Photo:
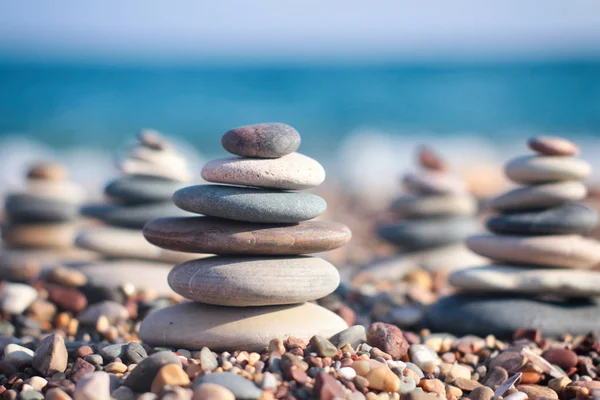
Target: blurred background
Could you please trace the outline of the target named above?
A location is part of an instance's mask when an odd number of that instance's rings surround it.
[[[408,2],[393,0],[363,2],[342,0],[316,1],[239,0],[223,1],[62,1],[44,2],[26,1],[0,3],[0,184],[3,189],[20,181],[26,164],[41,157],[62,159],[72,170],[74,179],[101,194],[102,185],[113,172],[110,157],[143,127],[155,128],[179,140],[195,164],[224,152],[220,147],[220,135],[234,126],[270,121],[285,122],[297,128],[304,139],[300,151],[318,159],[328,169],[330,185],[343,184],[344,189],[375,200],[375,208],[396,194],[399,175],[414,164],[414,147],[422,142],[433,146],[465,176],[475,176],[485,193],[485,179],[500,179],[500,164],[511,156],[526,151],[524,139],[535,134],[560,134],[581,144],[584,158],[600,168],[600,4],[594,0],[559,1],[506,0],[501,2],[460,0]]]

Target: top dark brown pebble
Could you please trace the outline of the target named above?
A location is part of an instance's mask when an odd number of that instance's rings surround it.
[[[278,158],[291,153],[297,150],[301,141],[299,133],[291,126],[281,123],[266,123],[261,124],[239,127],[226,132],[222,138],[222,145],[224,149],[233,154],[247,157],[266,158]]]
[[[329,221],[307,221],[294,224],[268,224],[249,223],[209,217],[169,217],[153,219],[145,225],[143,233],[149,242],[160,247],[176,251],[218,254],[289,255],[314,253],[328,251],[339,247],[350,241],[351,233],[346,226],[340,223]]]
[[[557,365],[566,371],[576,366],[578,362],[578,357],[576,353],[568,349],[549,349],[542,352],[542,357],[551,363]]]
[[[573,156],[579,154],[579,149],[576,144],[566,139],[560,137],[546,136],[538,136],[530,139],[529,138],[528,145],[532,150],[545,155],[568,156]]]
[[[27,174],[27,178],[31,179],[35,179],[51,181],[59,181],[66,180],[68,176],[67,170],[61,164],[49,162],[47,163],[41,163],[34,165],[30,167]]]
[[[441,158],[438,154],[435,153],[432,149],[422,145],[418,152],[418,156],[419,164],[423,167],[430,170],[441,171],[447,170],[447,166],[445,162]]]

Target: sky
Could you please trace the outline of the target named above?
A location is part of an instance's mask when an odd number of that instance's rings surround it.
[[[132,62],[141,61],[164,62],[206,62],[223,60],[266,61],[272,60],[311,61],[351,60],[356,61],[454,59],[600,57],[600,3],[596,0],[438,0],[409,1],[393,0],[193,0],[168,1],[146,0],[38,0],[0,1],[0,57],[40,60],[89,60],[107,62]]]

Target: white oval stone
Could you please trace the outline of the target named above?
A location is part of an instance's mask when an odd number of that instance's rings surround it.
[[[0,288],[1,292],[1,308],[3,312],[16,315],[21,314],[37,299],[38,293],[36,289],[28,285],[20,283],[7,283]]]
[[[12,343],[7,345],[4,349],[4,359],[10,363],[17,368],[20,368],[24,366],[31,365],[32,361],[33,361],[34,351],[22,346]]]
[[[533,155],[517,157],[505,165],[505,172],[508,177],[515,182],[522,183],[541,183],[554,181],[579,180],[586,178],[591,172],[591,165],[582,159],[566,156],[553,156]]]
[[[525,236],[499,235],[477,235],[467,238],[467,246],[476,253],[496,261],[541,266],[569,268],[595,268],[600,262],[600,242],[576,235]]]
[[[578,181],[564,181],[551,183],[541,184],[516,188],[490,200],[489,206],[498,211],[522,211],[530,209],[547,208],[559,205],[567,201],[577,201],[585,199],[587,195],[587,190],[584,184]]]
[[[202,170],[202,178],[210,182],[259,187],[292,190],[310,189],[319,185],[325,180],[325,170],[316,160],[298,153],[291,153],[280,158],[272,159],[265,159],[243,158],[238,157],[214,160],[206,164]]]
[[[171,288],[177,293],[188,299],[208,304],[239,307],[292,304],[319,299],[333,292],[338,286],[340,279],[339,273],[335,267],[321,258],[304,256],[280,257],[213,257],[190,261],[175,267],[169,274],[168,281]]]
[[[449,283],[465,292],[481,293],[502,292],[535,295],[551,295],[573,297],[589,297],[600,296],[600,272],[596,271],[531,267],[503,265],[491,265],[489,266],[475,267],[453,272],[449,277]]]
[[[154,346],[165,346],[195,350],[207,347],[214,351],[233,350],[261,351],[267,347],[271,339],[276,338],[284,339],[292,335],[307,342],[313,335],[328,337],[349,327],[342,318],[320,306],[310,303],[295,305],[237,308],[216,306],[193,302],[187,302],[158,310],[148,315],[141,324],[139,335],[144,342]]]

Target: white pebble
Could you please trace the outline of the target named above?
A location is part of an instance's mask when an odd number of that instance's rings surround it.
[[[423,372],[428,373],[433,373],[437,364],[438,360],[437,355],[432,349],[427,346],[423,345],[414,344],[409,347],[409,353],[411,361],[420,368]]]
[[[276,390],[277,388],[277,381],[275,377],[272,373],[268,372],[265,372],[263,376],[262,387],[265,390]]]
[[[24,366],[31,365],[33,359],[34,353],[32,350],[16,344],[9,344],[5,347],[4,354],[5,355],[4,359],[9,362],[16,367],[20,368]]]
[[[526,393],[522,392],[517,392],[504,397],[504,400],[524,400],[528,399],[528,397]]]
[[[4,286],[2,290],[1,307],[3,312],[11,314],[21,314],[38,298],[38,291],[29,285],[18,283],[9,283]]]
[[[349,367],[343,367],[339,369],[338,374],[341,378],[348,380],[352,380],[357,376],[356,372],[353,368]]]
[[[110,378],[108,373],[102,371],[98,371],[86,376],[77,382],[74,394],[74,400],[105,400],[110,398]]]

